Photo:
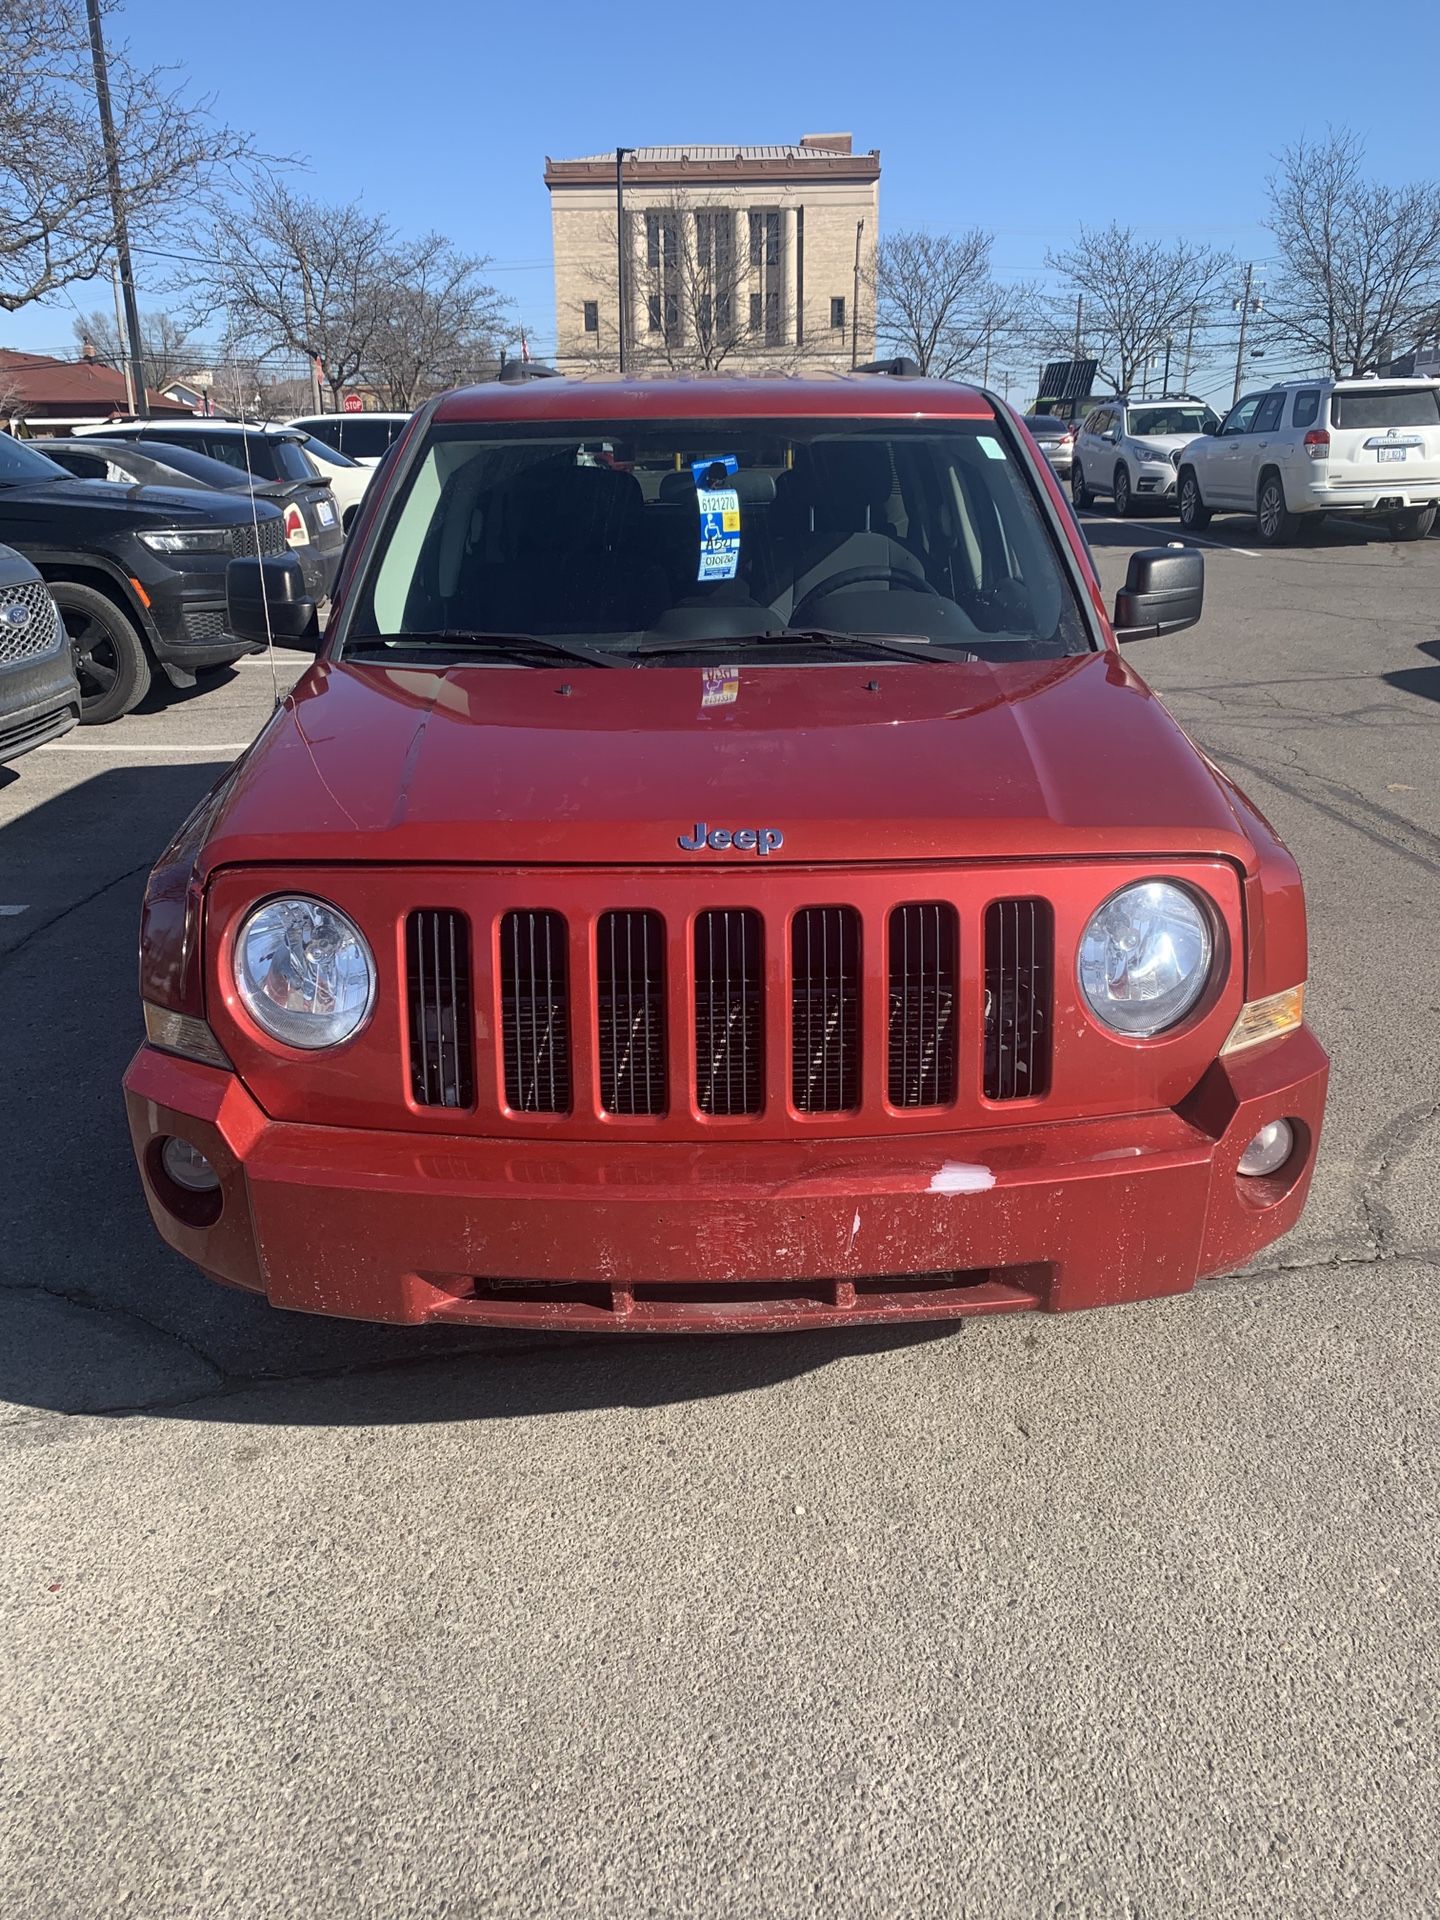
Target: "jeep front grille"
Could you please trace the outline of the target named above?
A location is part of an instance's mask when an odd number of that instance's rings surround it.
[[[276,513],[268,513],[263,517],[233,526],[231,535],[233,557],[255,557],[261,555],[283,555],[288,549],[283,517]]]
[[[955,1098],[956,1074],[957,915],[954,907],[941,903],[904,905],[893,910],[889,919],[888,1017],[888,1096],[893,1106],[906,1108],[946,1106]]]
[[[718,1117],[759,1113],[763,1105],[764,979],[763,935],[760,914],[750,909],[704,911],[696,920],[694,942],[696,1100],[701,1113]]]
[[[566,922],[557,911],[515,911],[505,914],[500,927],[500,981],[502,1040],[506,1102],[518,1112],[564,1113],[570,1108],[570,1058]]]
[[[467,1108],[475,1102],[474,1045],[469,924],[464,915],[448,909],[420,909],[407,916],[406,943],[411,1092],[417,1105]]]
[[[598,873],[537,883],[538,903],[508,908],[492,889],[452,880],[436,891],[456,904],[409,910],[405,922],[408,1079],[415,1107],[469,1109],[482,1125],[566,1115],[577,1131],[666,1115],[682,1131],[750,1119],[792,1130],[833,1118],[842,1133],[865,1125],[982,1125],[988,1105],[1051,1094],[1055,921],[1049,900],[1021,895],[992,899],[982,874],[961,878],[954,899],[895,900],[879,874],[857,881],[856,904],[806,905],[803,879],[785,881],[786,896],[762,908],[742,903],[748,890],[733,873],[712,884],[657,876],[652,903],[617,908],[604,900],[608,881]]]
[[[614,911],[603,914],[598,922],[596,960],[600,1103],[603,1112],[619,1115],[652,1115],[664,1113],[667,1103],[664,929],[660,915],[652,911]]]
[[[996,1101],[1045,1094],[1049,1081],[1053,935],[1050,903],[1039,899],[1003,899],[990,903],[985,920],[985,1097]]]
[[[62,637],[61,623],[48,588],[40,581],[0,586],[0,666],[38,658],[60,648]]]

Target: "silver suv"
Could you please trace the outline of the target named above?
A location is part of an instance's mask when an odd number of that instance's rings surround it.
[[[1213,433],[1220,420],[1205,402],[1191,395],[1167,395],[1153,400],[1118,396],[1100,402],[1085,418],[1075,442],[1071,472],[1072,498],[1077,509],[1089,507],[1097,495],[1109,495],[1117,515],[1125,516],[1155,503],[1174,504],[1179,452],[1201,434]]]

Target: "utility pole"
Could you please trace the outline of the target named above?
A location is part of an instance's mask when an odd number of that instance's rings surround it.
[[[1243,296],[1232,303],[1232,310],[1239,308],[1240,320],[1232,401],[1232,405],[1239,401],[1244,369],[1244,354],[1248,319],[1251,312],[1259,313],[1264,303],[1257,298],[1252,301],[1253,264],[1246,262]]]
[[[122,347],[121,359],[126,391],[127,411],[133,415],[136,410],[135,384],[130,354],[126,349],[126,330],[122,312],[122,300],[118,264],[112,260],[111,268],[117,335]]]
[[[1193,343],[1196,319],[1196,309],[1192,306],[1188,316],[1188,320],[1182,388],[1188,394],[1190,387]]]
[[[617,146],[615,154],[616,215],[617,223],[617,273],[618,307],[617,335],[618,347],[618,370],[623,375],[627,370],[628,301],[627,276],[627,241],[625,221],[623,165],[625,158],[633,156],[635,149]]]
[[[108,69],[101,26],[100,0],[86,0],[97,105],[115,233],[116,252],[131,363],[138,376],[135,380],[137,411],[141,419],[150,419],[149,395],[145,385],[141,335],[118,154],[108,81]]]
[[[1162,394],[1168,394],[1170,390],[1170,378],[1171,356],[1173,345],[1173,335],[1167,332],[1165,339],[1165,352]]]
[[[1078,361],[1081,357],[1083,318],[1083,293],[1077,294],[1075,326],[1072,359]]]
[[[982,385],[988,389],[990,377],[991,354],[993,323],[987,322],[985,333],[984,369],[982,379]]]
[[[864,223],[863,218],[857,221],[856,231],[852,301],[852,340],[851,363],[852,369],[858,366],[858,351],[860,307],[860,282],[861,248]]]

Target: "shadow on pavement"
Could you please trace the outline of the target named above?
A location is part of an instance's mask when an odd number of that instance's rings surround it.
[[[1397,670],[1379,676],[1384,683],[1405,692],[1434,701],[1440,701],[1440,664],[1432,666]],[[1417,650],[1440,663],[1440,640],[1420,643]]]
[[[850,1354],[882,1351],[947,1336],[955,1323],[684,1341],[651,1337],[585,1341],[456,1329],[391,1329],[284,1313],[208,1282],[164,1246],[151,1225],[133,1163],[119,1085],[142,1031],[136,987],[136,932],[145,872],[179,823],[224,769],[208,764],[112,769],[72,787],[0,829],[0,875],[43,862],[72,867],[77,845],[85,861],[62,903],[41,914],[0,956],[0,1083],[6,1090],[0,1129],[5,1201],[0,1242],[0,1400],[10,1408],[72,1413],[151,1411],[189,1419],[331,1424],[515,1417],[605,1404],[663,1404],[763,1388]]]

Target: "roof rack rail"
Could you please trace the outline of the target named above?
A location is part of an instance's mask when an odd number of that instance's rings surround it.
[[[909,357],[901,356],[859,364],[853,370],[859,373],[885,375],[900,378],[924,378],[924,371],[916,360]]]
[[[506,361],[499,371],[498,378],[501,382],[512,383],[534,378],[553,378],[563,377],[558,369],[523,360]]]

